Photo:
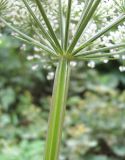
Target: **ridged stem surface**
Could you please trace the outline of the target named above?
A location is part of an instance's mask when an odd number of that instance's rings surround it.
[[[61,139],[63,124],[65,112],[67,95],[69,82],[70,72],[70,65],[67,59],[61,58],[59,62],[57,68],[55,76],[54,86],[53,90],[52,101],[52,105],[51,105],[49,118],[48,131],[46,142],[46,144],[44,156],[44,160],[58,160],[59,156],[60,143]]]

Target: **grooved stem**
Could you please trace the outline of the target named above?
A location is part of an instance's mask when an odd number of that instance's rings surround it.
[[[58,160],[59,154],[60,143],[61,139],[63,123],[64,119],[66,104],[67,95],[69,82],[70,72],[70,66],[69,61],[63,58],[59,61],[57,68],[55,76],[54,86],[53,90],[52,101],[52,105],[50,111],[49,122],[47,138],[46,143],[45,151],[44,156],[44,160]]]

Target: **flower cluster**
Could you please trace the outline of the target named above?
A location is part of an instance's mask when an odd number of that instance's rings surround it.
[[[112,19],[114,19],[119,15],[120,11],[117,6],[113,0],[102,0],[101,5],[95,14],[92,20],[86,30],[85,29],[84,37],[81,37],[80,42],[87,39],[92,35],[97,32],[97,30],[109,23]],[[16,0],[0,0],[0,2],[4,1],[7,2],[8,8],[6,12],[6,18],[11,21],[14,25],[19,26],[20,26],[24,29],[25,28],[24,32],[28,31],[26,29],[26,28],[30,30],[31,30],[33,24],[32,19],[22,1]],[[47,14],[55,31],[58,31],[59,23],[58,18],[58,1],[56,0],[50,2],[49,0],[45,1],[47,2],[41,2],[45,4],[44,5]],[[72,6],[71,23],[72,21],[70,28],[71,32],[71,36],[74,35],[76,27],[81,15],[81,13],[84,7],[84,1],[82,2],[77,1],[79,0],[74,0]],[[125,26],[125,22],[123,25],[119,26],[117,31],[111,32],[106,36],[102,36],[104,37],[100,39],[100,43],[101,41],[103,45],[109,45],[109,42],[119,40],[120,43],[124,38],[123,35]],[[29,1],[29,3],[33,11],[34,12],[35,12],[38,18],[44,23],[37,8],[33,2],[31,1]],[[67,4],[67,0],[63,0],[62,2],[63,6],[64,14],[65,15]],[[117,0],[117,3],[121,4],[120,3],[121,0]],[[1,7],[0,9],[1,11]]]
[[[0,16],[3,16],[15,26],[16,26],[25,33],[32,35],[36,39],[41,42],[42,35],[32,17],[27,10],[22,0],[0,0]],[[112,20],[117,18],[121,13],[121,11],[123,15],[125,12],[124,6],[125,2],[125,0],[102,0],[98,9],[89,23],[88,28],[87,26],[85,30],[83,36],[81,36],[76,46],[77,47],[92,36],[99,30],[111,22]],[[115,44],[115,42],[119,43],[123,43],[125,40],[125,22],[124,22],[113,30],[104,35],[100,38],[99,38],[89,46],[89,49],[98,48],[98,44],[100,44],[100,46],[110,46],[111,44]],[[57,34],[58,39],[59,37],[59,16],[58,12],[59,8],[59,5],[57,0],[53,0],[53,1],[48,0],[43,2],[42,2],[48,17],[54,30]],[[78,0],[74,0],[72,3],[71,19],[70,30],[70,38],[69,43],[70,43],[73,36],[77,27],[77,23],[78,23],[81,17],[81,14],[85,4],[85,0],[82,1],[82,2]],[[28,2],[33,11],[44,27],[47,29],[42,18],[38,9],[34,2],[30,0],[28,0]],[[64,20],[66,13],[68,0],[62,0],[62,5],[64,16]],[[93,64],[95,63],[91,62],[88,65],[93,68]],[[6,10],[6,14],[2,15],[2,10]],[[37,48],[35,48],[37,52],[42,51]],[[105,59],[104,63],[108,61],[106,60]],[[88,48],[84,49],[88,51]],[[114,50],[112,51],[116,51],[118,50]],[[116,54],[115,57],[117,56]]]

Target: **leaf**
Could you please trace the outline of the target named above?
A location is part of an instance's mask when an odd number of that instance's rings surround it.
[[[3,90],[0,91],[0,93],[1,105],[3,109],[8,110],[10,106],[15,100],[16,96],[15,98],[15,93],[13,89],[9,87],[10,88],[7,88]]]

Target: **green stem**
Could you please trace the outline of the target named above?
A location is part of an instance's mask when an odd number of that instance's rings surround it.
[[[49,120],[48,133],[46,142],[46,146],[45,151],[44,160],[58,160],[59,155],[59,151],[61,138],[63,124],[65,112],[67,95],[69,82],[70,72],[70,65],[68,61],[66,59],[62,58],[59,62],[56,72],[55,77],[53,93],[52,98],[52,104],[50,112]]]
[[[99,38],[110,30],[117,26],[118,25],[122,22],[123,22],[124,19],[125,21],[125,14],[124,14],[120,16],[119,16],[116,20],[112,22],[108,25],[98,32],[93,36],[86,41],[79,47],[73,52],[73,55],[75,55],[83,49],[90,45],[91,43],[92,45],[92,41],[93,42]]]

